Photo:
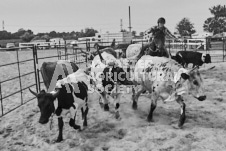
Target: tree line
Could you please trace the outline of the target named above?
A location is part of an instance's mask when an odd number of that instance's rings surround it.
[[[74,39],[76,40],[81,37],[88,37],[95,36],[95,35],[98,31],[92,28],[85,28],[85,30],[68,32],[60,32],[52,31],[48,33],[39,33],[35,35],[32,30],[28,29],[28,31],[22,28],[17,31],[17,32],[13,33],[5,31],[0,31],[0,40],[7,39],[21,39],[26,42],[29,42],[35,40],[40,40],[40,39],[48,41],[51,38],[61,37],[65,39],[65,40],[70,39]],[[226,32],[226,11],[225,6],[217,5],[210,8],[209,7],[210,12],[212,15],[212,17],[207,18],[204,22],[203,26],[203,30],[209,32],[213,33],[214,35],[219,33]],[[196,32],[195,28],[194,30],[194,25],[189,19],[185,17],[176,25],[176,30],[178,31],[174,34],[178,34],[181,36],[190,36]],[[136,35],[136,31],[132,31],[133,36],[135,36]],[[126,32],[125,28],[120,32]],[[143,32],[142,32],[138,35],[143,36]]]
[[[39,33],[35,35],[32,30],[26,30],[22,28],[17,31],[18,32],[13,33],[5,31],[0,31],[0,40],[7,39],[21,39],[26,42],[29,42],[35,40],[44,40],[48,41],[51,38],[62,37],[66,40],[69,39],[74,39],[76,40],[81,37],[88,37],[95,36],[95,33],[99,32],[98,31],[92,28],[85,28],[85,30],[81,30],[80,32],[76,31],[78,32],[73,31],[71,32],[60,32],[52,31],[48,33]]]

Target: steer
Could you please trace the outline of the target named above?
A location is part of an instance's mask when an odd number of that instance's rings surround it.
[[[119,109],[119,104],[120,98],[122,93],[120,93],[117,91],[121,85],[131,85],[134,83],[133,82],[129,80],[126,70],[124,68],[128,69],[128,64],[125,60],[121,59],[117,59],[112,55],[108,53],[104,52],[103,53],[96,56],[95,57],[92,62],[91,69],[91,77],[93,78],[94,84],[96,87],[100,92],[101,96],[104,101],[104,110],[107,111],[109,110],[107,95],[110,95],[115,97],[115,115],[116,119],[120,117],[118,109]],[[105,62],[105,63],[102,62],[106,61]],[[102,102],[99,103],[102,104]]]
[[[38,106],[40,109],[41,115],[39,121],[39,123],[44,124],[48,123],[50,117],[51,117],[55,114],[57,115],[58,119],[59,134],[57,139],[56,142],[59,142],[63,140],[63,124],[64,126],[62,115],[66,114],[66,113],[70,112],[71,117],[69,123],[70,126],[77,130],[77,129],[82,130],[81,126],[75,124],[76,113],[79,108],[81,108],[83,122],[83,126],[87,126],[87,116],[89,108],[88,107],[88,83],[89,79],[85,72],[83,70],[79,69],[78,71],[67,76],[67,77],[57,81],[55,90],[49,93],[44,91],[43,89],[40,93],[36,93],[29,89],[31,93],[35,95],[37,97],[38,101]],[[57,97],[58,102],[57,103],[57,108],[54,103]]]
[[[177,52],[175,57],[174,57],[177,62],[183,65],[183,67],[187,67],[189,63],[192,63],[193,65],[193,69],[196,66],[202,66],[204,62],[205,63],[211,63],[211,58],[210,54],[204,54],[199,52],[189,51],[181,51]]]
[[[153,113],[156,107],[158,98],[161,98],[164,102],[175,101],[180,104],[181,108],[181,114],[179,122],[177,127],[182,127],[185,121],[185,104],[183,100],[183,96],[186,92],[192,95],[192,96],[200,101],[206,100],[206,96],[203,92],[203,82],[200,74],[197,68],[190,70],[185,69],[179,64],[174,60],[168,58],[162,57],[154,57],[145,55],[136,63],[134,73],[134,80],[137,84],[141,84],[141,89],[135,95],[135,91],[133,88],[133,106],[132,104],[133,109],[137,109],[137,104],[138,98],[143,91],[147,90],[151,95],[151,102],[150,111],[147,119],[149,122],[152,121]]]

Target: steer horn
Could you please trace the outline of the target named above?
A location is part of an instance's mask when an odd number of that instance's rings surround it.
[[[215,66],[213,66],[207,69],[201,69],[198,71],[206,71],[211,70],[215,68]]]
[[[38,94],[37,93],[33,91],[29,88],[29,91],[34,95],[37,97]]]
[[[189,71],[190,72],[191,72],[198,68],[198,66],[195,66],[194,68]]]

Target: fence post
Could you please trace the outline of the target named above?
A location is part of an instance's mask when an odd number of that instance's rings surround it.
[[[18,71],[19,77],[20,90],[21,94],[21,106],[23,104],[23,100],[22,89],[21,78],[20,69],[19,62],[19,58],[18,49],[16,50],[17,58]]]
[[[38,86],[39,90],[40,93],[41,89],[40,84],[39,69],[38,58],[37,47],[38,46],[33,47],[35,48],[35,55],[36,61],[35,59],[36,63],[37,77]]]
[[[65,60],[68,60],[68,57],[66,45],[66,39],[64,42],[65,54]]]
[[[1,84],[1,80],[0,82],[0,99],[1,103],[2,115],[1,116],[5,115],[4,114],[3,109],[3,104],[2,100],[3,102],[2,97]]]
[[[225,51],[225,38],[224,37],[222,38],[223,42],[223,61],[224,63]]]
[[[60,53],[60,61],[61,59],[61,51],[60,44],[60,40],[58,43],[57,49]]]
[[[35,50],[36,54],[35,52],[36,56],[36,60],[37,70],[37,74],[39,87],[39,91],[41,91],[40,80],[39,71],[39,67],[38,58],[37,47],[35,47]]]
[[[38,82],[37,75],[36,62],[35,48],[35,45],[33,45],[33,53],[34,67],[35,78],[36,84],[36,91],[37,93],[39,89],[38,86],[39,85]]]

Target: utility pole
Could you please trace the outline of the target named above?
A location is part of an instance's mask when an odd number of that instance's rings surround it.
[[[4,32],[4,19],[2,22],[2,27]]]
[[[122,31],[123,27],[122,19],[120,20],[120,24],[121,30],[119,31]]]
[[[130,33],[131,31],[131,27],[132,29],[131,24],[131,18],[130,9],[130,5],[129,8],[129,28],[128,26]]]

